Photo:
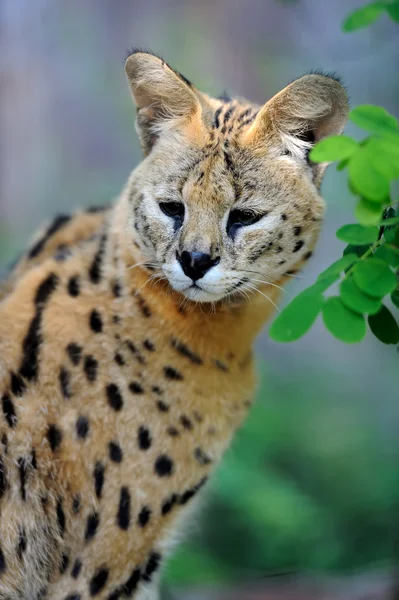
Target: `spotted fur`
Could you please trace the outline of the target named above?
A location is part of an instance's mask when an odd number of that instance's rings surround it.
[[[0,598],[18,600],[156,599],[159,572],[177,531],[182,528],[200,493],[248,411],[255,386],[251,345],[268,317],[288,272],[298,268],[309,258],[318,234],[323,206],[318,190],[323,168],[308,163],[305,153],[311,141],[343,129],[347,110],[345,92],[338,82],[319,74],[302,77],[262,107],[225,96],[217,100],[203,94],[160,59],[148,53],[135,52],[127,59],[126,72],[138,110],[138,129],[146,157],[132,174],[121,196],[111,208],[58,217],[37,236],[1,288],[0,317]],[[202,252],[218,259],[194,288],[175,258],[182,252]],[[239,209],[260,213],[260,218],[249,226],[231,226],[232,212]],[[172,201],[184,207],[184,216],[175,219],[163,213],[159,203]]]

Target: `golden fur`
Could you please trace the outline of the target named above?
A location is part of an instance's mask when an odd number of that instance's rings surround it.
[[[337,80],[321,75],[308,75],[291,84],[262,108],[242,100],[217,100],[202,94],[159,58],[138,51],[127,58],[126,71],[138,111],[138,130],[146,157],[132,174],[121,196],[111,209],[59,219],[35,240],[0,290],[0,598],[4,600],[157,598],[158,568],[183,517],[223,454],[248,411],[254,391],[252,343],[272,311],[288,272],[304,264],[316,243],[324,205],[318,193],[323,167],[309,164],[305,154],[311,143],[329,134],[343,131],[347,110],[346,94]],[[202,252],[219,260],[193,288],[175,258],[183,251]],[[261,215],[255,224],[229,227],[231,211],[240,209]],[[186,211],[180,223],[161,212],[158,202],[176,201]]]

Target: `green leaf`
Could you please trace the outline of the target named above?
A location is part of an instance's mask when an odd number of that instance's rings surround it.
[[[370,314],[375,314],[381,309],[381,302],[379,299],[373,298],[363,293],[358,287],[352,277],[343,280],[340,285],[340,297],[345,306],[350,309],[361,314],[365,313]]]
[[[355,215],[359,222],[363,225],[373,225],[377,224],[380,220],[381,216],[381,205],[369,201],[361,198],[358,203],[355,209]]]
[[[352,137],[341,135],[343,136],[332,136],[322,140],[316,144],[309,154],[310,160],[317,163],[322,162],[332,162],[338,160],[342,160],[350,158],[358,149],[358,144]]]
[[[349,163],[349,159],[346,159],[341,161],[337,164],[336,169],[337,171],[341,171],[345,169]]]
[[[385,8],[383,3],[378,2],[369,4],[353,12],[347,17],[342,26],[343,32],[351,32],[368,26],[375,22],[381,14]]]
[[[383,220],[378,223],[378,225],[383,226],[388,226],[393,225],[399,223],[399,216],[395,216],[397,217],[388,218]]]
[[[398,127],[397,119],[390,114],[387,110],[379,106],[373,105],[360,105],[351,110],[349,114],[349,119],[360,128],[373,133],[397,133]]]
[[[328,289],[331,285],[337,281],[340,277],[339,273],[332,274],[332,273],[329,275],[321,277],[321,274],[315,284],[314,284],[307,290],[312,290],[315,292],[322,293]]]
[[[367,294],[374,297],[381,298],[395,289],[396,285],[396,279],[395,275],[384,260],[375,258],[371,258],[358,262],[354,269],[353,274],[356,283],[361,290]]]
[[[335,276],[335,280],[337,280],[340,273],[342,273],[347,268],[354,264],[358,259],[357,254],[347,254],[333,263],[318,276],[318,281],[323,280],[332,276]]]
[[[342,301],[338,296],[332,296],[326,300],[322,310],[323,320],[326,327],[335,337],[344,342],[349,343],[355,343],[361,341],[365,335],[366,331],[366,326],[364,317],[346,307]]]
[[[399,289],[397,289],[391,293],[391,299],[394,305],[399,308]]]
[[[399,227],[397,226],[390,226],[384,230],[384,239],[388,242],[397,246],[399,246]]]
[[[367,159],[374,170],[379,173],[388,180],[393,180],[399,177],[399,137],[396,143],[384,138],[379,138],[373,137],[368,140],[365,151],[367,154]]]
[[[300,338],[310,329],[317,317],[321,309],[323,302],[323,297],[319,291],[309,288],[301,293],[290,302],[281,312],[272,324],[269,330],[269,334],[272,339],[277,342],[289,342],[294,341]]]
[[[399,267],[399,248],[386,244],[379,246],[374,254],[375,257],[385,261],[385,262],[394,267]]]
[[[399,23],[399,2],[395,2],[394,4],[387,4],[385,5],[385,9],[389,16],[392,20]]]
[[[389,195],[389,181],[386,176],[376,169],[373,163],[372,152],[367,145],[358,151],[351,160],[349,164],[349,178],[351,186],[362,196],[368,200],[380,203],[386,199]]]
[[[357,224],[349,224],[343,226],[337,230],[336,235],[339,240],[355,245],[361,245],[370,244],[374,243],[377,239],[379,231],[377,227],[365,227],[361,225]]]
[[[399,341],[399,327],[394,317],[389,309],[384,304],[376,315],[370,315],[368,318],[368,322],[371,330],[376,337],[382,342],[386,344],[397,344]]]
[[[369,250],[370,246],[370,245],[355,246],[355,245],[350,244],[343,250],[343,255],[352,254],[356,254],[359,258],[363,255]]]

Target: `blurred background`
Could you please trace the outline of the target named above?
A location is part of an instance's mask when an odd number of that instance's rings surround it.
[[[29,234],[45,219],[80,206],[107,203],[117,195],[141,156],[134,128],[134,112],[124,75],[123,62],[129,45],[152,48],[201,88],[217,95],[226,90],[262,103],[296,77],[313,68],[339,72],[348,88],[352,104],[376,103],[399,115],[399,28],[385,17],[372,27],[353,34],[343,34],[339,27],[348,13],[366,2],[357,0],[0,0],[0,271],[23,247]],[[370,336],[362,344],[350,347],[334,340],[318,322],[304,339],[288,346],[270,342],[266,330],[257,342],[260,383],[256,405],[215,477],[198,522],[165,571],[165,598],[196,600],[399,599],[399,587],[395,582],[399,556],[399,418],[398,353]],[[346,176],[329,169],[322,189],[328,205],[323,235],[315,255],[300,278],[294,279],[286,294],[286,300],[311,283],[320,271],[341,255],[344,246],[333,233],[352,214],[353,204],[346,190]]]

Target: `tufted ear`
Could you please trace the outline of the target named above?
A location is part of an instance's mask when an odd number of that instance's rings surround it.
[[[167,65],[162,59],[152,54],[138,50],[132,52],[128,57],[125,64],[125,69],[132,93],[138,111],[136,126],[145,155],[149,153],[156,140],[163,131],[174,126],[183,119],[188,118],[201,108],[200,103],[192,85],[187,79]]]
[[[307,158],[309,151],[313,145],[324,137],[341,134],[346,124],[349,109],[346,91],[338,79],[330,75],[316,74],[308,74],[296,80],[267,102],[258,114],[252,126],[252,134],[258,138],[273,132],[278,134],[285,152],[303,160]],[[312,164],[315,184],[319,185],[327,164]]]

